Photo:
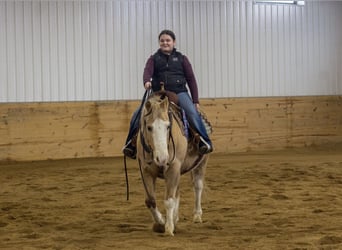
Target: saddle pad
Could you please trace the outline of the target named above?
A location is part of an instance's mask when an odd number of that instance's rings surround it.
[[[170,102],[173,109],[173,112],[177,115],[178,119],[182,121],[184,135],[189,139],[190,135],[190,125],[188,121],[184,110],[179,107],[179,106],[172,102]],[[203,110],[199,110],[199,114],[201,118],[206,129],[208,135],[212,134],[213,129],[212,128],[211,124],[208,119]]]

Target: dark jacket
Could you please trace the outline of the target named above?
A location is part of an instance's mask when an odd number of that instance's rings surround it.
[[[160,50],[153,55],[154,63],[154,73],[152,77],[152,88],[154,92],[160,90],[160,83],[163,82],[166,90],[171,91],[177,94],[181,92],[186,92],[187,90],[186,86],[186,81],[183,68],[183,55],[175,50],[169,55],[164,54]]]
[[[187,83],[190,90],[192,99],[194,103],[199,103],[198,96],[198,92],[197,83],[190,63],[187,57],[174,49],[170,56],[163,53],[159,50],[153,55],[149,58],[145,66],[144,73],[143,77],[144,83],[152,80],[152,88],[154,92],[160,89],[160,82],[164,82],[165,86],[165,89],[176,93],[184,92],[188,91],[186,85]]]

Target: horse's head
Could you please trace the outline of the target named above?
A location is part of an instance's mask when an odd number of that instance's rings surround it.
[[[171,123],[169,115],[169,104],[168,97],[163,93],[161,94],[156,94],[150,97],[145,103],[142,115],[141,126],[141,134],[143,138],[145,151],[150,151],[153,153],[153,159],[155,163],[159,166],[166,166],[169,160],[168,146],[169,140],[170,135]],[[146,150],[145,146],[149,148]]]

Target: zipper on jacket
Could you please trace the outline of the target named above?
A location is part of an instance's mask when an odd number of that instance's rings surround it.
[[[169,59],[171,55],[167,55],[166,58],[166,67],[167,69],[165,73],[165,84],[168,84],[168,78],[169,66],[168,61],[169,63]]]

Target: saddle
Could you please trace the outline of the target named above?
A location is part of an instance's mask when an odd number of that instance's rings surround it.
[[[182,129],[183,127],[183,134],[189,139],[190,136],[191,138],[191,134],[197,134],[197,132],[195,132],[194,128],[191,127],[186,117],[185,111],[179,106],[175,103],[174,102],[170,102],[170,106],[172,113],[173,111],[174,116],[181,127]],[[207,131],[208,135],[212,133],[212,130],[213,132],[212,126],[203,110],[201,110],[200,109],[199,114],[204,124]]]
[[[173,116],[180,127],[183,133],[183,134],[187,139],[189,143],[193,142],[196,146],[198,144],[200,139],[200,135],[197,132],[189,123],[186,116],[185,112],[178,104],[178,100],[177,95],[171,92],[165,95],[167,95],[168,96],[170,105],[169,104],[170,110],[171,113],[172,111]],[[208,134],[209,136],[212,132],[212,127],[207,117],[203,111],[204,110],[199,110],[199,114],[204,124]]]

